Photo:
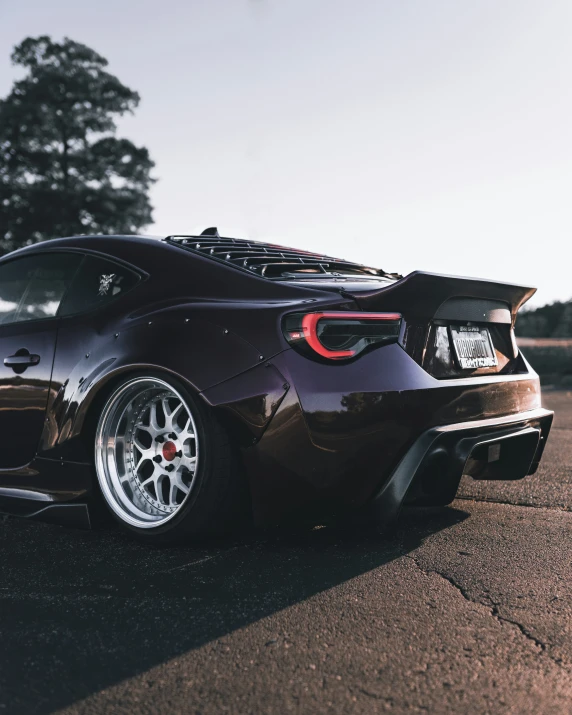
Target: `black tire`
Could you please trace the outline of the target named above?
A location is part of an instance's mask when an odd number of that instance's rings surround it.
[[[130,375],[119,383],[108,398],[100,416],[96,431],[95,447],[96,453],[95,466],[98,486],[104,501],[112,516],[122,529],[144,542],[159,545],[176,543],[207,535],[228,533],[247,520],[249,499],[237,452],[226,430],[220,423],[211,409],[191,393],[185,384],[171,376],[158,373],[145,372]],[[105,427],[102,423],[106,418],[115,400],[136,381],[161,381],[184,400],[185,405],[191,414],[200,448],[200,452],[190,491],[172,516],[163,522],[152,525],[140,526],[129,522],[129,514],[121,516],[121,508],[111,502],[104,483],[106,479],[105,468],[98,456],[98,438]]]

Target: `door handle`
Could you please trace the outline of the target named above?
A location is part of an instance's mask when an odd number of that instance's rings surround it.
[[[30,354],[28,350],[24,349],[20,349],[13,355],[6,357],[3,362],[5,366],[10,367],[16,372],[23,372],[28,367],[36,365],[40,362],[40,356],[36,354]]]

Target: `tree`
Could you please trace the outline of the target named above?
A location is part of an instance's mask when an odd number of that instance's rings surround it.
[[[550,337],[558,324],[565,303],[557,302],[534,309],[529,309],[525,307],[517,316],[516,327],[516,332],[518,336],[525,337]]]
[[[572,337],[572,302],[565,303],[558,324],[552,334],[553,337]]]
[[[558,301],[538,308],[533,310],[524,310],[519,313],[516,324],[516,333],[521,337],[572,337],[572,301],[568,302],[560,302]]]
[[[59,44],[47,36],[26,39],[12,52],[12,63],[26,69],[25,77],[15,83],[9,95],[0,102],[0,253],[56,236],[91,233],[133,233],[151,222],[153,215],[147,192],[154,180],[149,176],[153,165],[146,148],[136,146],[129,140],[116,137],[116,118],[134,110],[139,104],[139,95],[106,71],[107,60],[88,47],[67,38]]]

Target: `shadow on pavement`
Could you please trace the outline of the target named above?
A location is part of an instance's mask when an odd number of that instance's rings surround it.
[[[327,527],[310,530],[260,534],[246,541],[230,541],[204,546],[156,550],[133,542],[117,532],[80,532],[10,519],[1,522],[0,558],[2,563],[0,625],[2,647],[0,653],[0,703],[3,712],[45,713],[54,711],[137,674],[371,570],[377,569],[418,547],[426,537],[466,519],[468,513],[450,508],[403,516],[398,531],[390,538],[375,537],[347,529]]]

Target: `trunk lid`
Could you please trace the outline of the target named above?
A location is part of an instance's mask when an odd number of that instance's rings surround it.
[[[519,353],[514,335],[514,324],[518,310],[536,292],[534,288],[480,279],[455,277],[417,271],[390,285],[372,290],[364,286],[364,290],[342,290],[344,296],[352,299],[363,311],[382,312],[398,312],[403,315],[405,327],[400,342],[408,354],[434,377],[441,379],[497,374],[527,373],[526,364]],[[492,356],[496,357],[496,365],[467,367],[461,355],[481,355],[474,343],[460,340],[460,330],[478,333],[483,342],[491,341]],[[468,361],[484,364],[487,360]]]

